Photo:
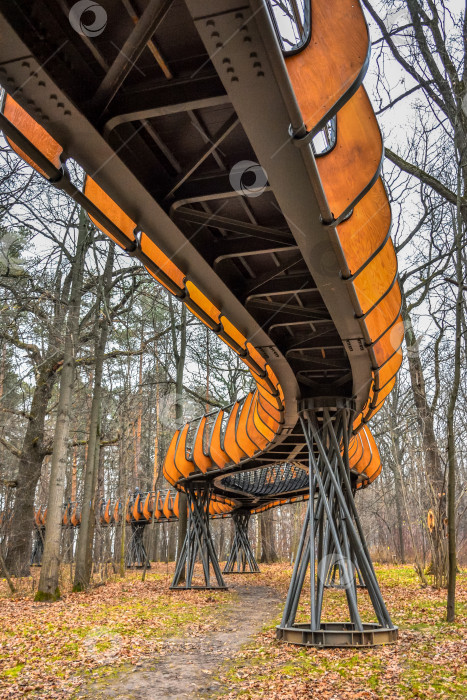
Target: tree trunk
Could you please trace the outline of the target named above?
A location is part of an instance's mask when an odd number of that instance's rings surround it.
[[[169,297],[169,308],[171,321],[172,335],[172,342],[176,368],[176,387],[175,416],[177,428],[181,426],[183,415],[183,383],[187,343],[186,332],[187,324],[186,307],[182,306],[181,314],[180,335],[180,348],[178,345],[176,334],[175,317],[173,308],[172,297]],[[188,506],[186,492],[180,492],[179,499],[179,513],[178,528],[177,553],[180,555],[187,532],[187,510]],[[185,575],[183,571],[180,578],[181,583],[185,580]]]
[[[278,559],[277,553],[274,544],[274,517],[272,509],[262,513],[260,517],[261,529],[261,551],[262,549],[261,560],[262,563],[272,563],[277,561]]]
[[[423,449],[425,469],[429,491],[427,506],[432,508],[435,514],[435,526],[431,534],[432,558],[432,570],[434,586],[442,586],[445,579],[446,567],[445,548],[443,538],[443,522],[445,510],[445,481],[440,452],[435,432],[433,412],[428,402],[422,364],[418,344],[413,328],[405,297],[402,293],[402,309],[403,313],[409,370],[417,418]]]
[[[80,214],[77,243],[72,272],[72,278],[67,319],[64,352],[64,359],[60,382],[60,390],[54,438],[49,491],[46,532],[42,567],[36,600],[54,600],[60,596],[59,577],[62,513],[64,495],[71,408],[75,374],[75,361],[78,343],[79,321],[86,244],[88,236],[88,229],[85,212],[81,210]]]
[[[37,484],[41,474],[43,455],[44,428],[48,405],[56,378],[56,362],[53,367],[48,363],[43,365],[37,377],[37,381],[33,396],[29,419],[21,450],[21,454],[18,465],[17,486],[15,490],[15,499],[8,540],[8,550],[5,559],[6,566],[13,576],[28,576],[30,572],[30,563],[34,514],[34,503]]]
[[[107,342],[109,325],[105,317],[95,348],[95,367],[94,386],[91,412],[87,459],[83,491],[81,522],[79,530],[76,555],[76,565],[73,590],[82,590],[89,586],[91,574],[92,552],[95,518],[95,498],[96,492],[99,460],[100,434],[101,390],[105,350]],[[114,258],[114,244],[110,245],[102,282],[104,310],[108,308]],[[97,305],[97,311],[96,334],[101,320],[100,305]]]
[[[457,567],[456,544],[456,512],[455,503],[456,489],[455,485],[456,469],[455,411],[460,384],[463,298],[462,239],[462,223],[458,206],[458,212],[455,242],[457,291],[456,296],[455,319],[454,375],[450,393],[447,417],[448,469],[448,502],[447,506],[448,530],[448,580],[447,603],[447,622],[455,622],[455,602]]]

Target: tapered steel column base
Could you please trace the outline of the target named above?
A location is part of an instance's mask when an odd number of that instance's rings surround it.
[[[277,638],[285,642],[304,646],[327,647],[369,647],[396,642],[398,637],[398,627],[384,628],[375,623],[362,623],[363,629],[357,631],[352,623],[323,623],[319,630],[313,630],[308,626],[297,623],[291,628],[277,627]]]
[[[230,553],[222,574],[249,573],[259,573],[260,569],[254,555],[248,536],[248,527],[251,513],[247,512],[238,512],[232,515],[235,527],[235,534]]]
[[[146,523],[131,522],[132,533],[128,548],[128,551],[126,559],[126,568],[143,568],[145,565],[147,557],[147,553],[143,541],[144,531]]]
[[[309,501],[281,625],[277,626],[277,637],[290,643],[310,646],[355,647],[392,643],[397,640],[398,631],[391,620],[380,591],[355,505],[348,458],[349,438],[354,416],[353,403],[342,397],[307,400],[301,408],[300,417],[309,452]],[[345,596],[350,622],[322,622],[323,598],[327,588],[341,590]],[[363,623],[360,616],[357,593],[359,588],[367,589],[377,623]],[[298,606],[307,574],[310,581],[310,621],[296,622]]]
[[[212,539],[209,520],[209,506],[211,495],[211,485],[202,482],[187,485],[188,520],[186,537],[177,561],[174,577],[170,588],[174,590],[197,589],[227,589],[222,575]],[[198,585],[193,583],[195,564],[198,558],[201,562],[204,581],[204,585]]]

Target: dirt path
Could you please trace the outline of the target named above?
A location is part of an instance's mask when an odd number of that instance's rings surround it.
[[[221,689],[215,678],[218,668],[236,653],[242,645],[276,615],[281,601],[276,592],[265,586],[244,585],[234,582],[228,587],[239,595],[235,604],[222,614],[223,623],[221,629],[194,639],[168,639],[167,644],[172,651],[149,665],[121,674],[105,684],[91,684],[77,695],[82,700],[107,700],[111,698],[117,700],[182,700],[206,698],[215,698]]]

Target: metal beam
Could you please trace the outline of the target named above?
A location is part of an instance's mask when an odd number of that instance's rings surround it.
[[[147,43],[147,47],[153,56],[167,79],[172,79],[173,75],[167,63],[153,40],[149,40]],[[135,25],[140,21],[140,17],[133,6],[131,0],[122,0],[122,2]]]
[[[294,239],[291,233],[268,227],[265,227],[210,213],[192,209],[185,207],[181,207],[177,209],[173,209],[173,214],[172,218],[178,219],[198,225],[202,225],[219,229],[242,235],[243,237],[250,236],[274,243],[285,244],[293,243]]]
[[[261,310],[273,312],[281,318],[285,315],[293,317],[293,321],[301,319],[304,321],[327,320],[331,320],[327,309],[322,303],[312,307],[302,307],[295,304],[290,304],[262,299],[253,299],[249,302],[248,307]]]
[[[144,12],[122,47],[96,92],[93,101],[95,107],[101,110],[105,110],[122,85],[137,60],[159,25],[172,5],[172,0],[150,0]]]
[[[160,82],[153,81],[146,85],[138,85],[138,89],[132,90],[126,90],[113,99],[111,106],[107,111],[104,132],[106,136],[119,125],[123,123],[147,119],[229,103],[229,99],[218,75],[211,72],[199,74],[194,78],[187,77]]]
[[[297,249],[297,245],[285,243],[281,245],[277,243],[271,243],[267,241],[262,242],[260,239],[255,239],[246,236],[243,238],[216,242],[211,248],[214,262],[215,265],[226,259],[262,255],[277,252],[292,251]]]
[[[170,190],[166,195],[166,199],[170,198],[180,187],[202,164],[210,155],[214,153],[219,146],[224,140],[235,128],[239,123],[238,117],[234,113],[221,128],[213,138],[209,140],[207,145],[197,156],[192,163],[179,178],[175,181]]]

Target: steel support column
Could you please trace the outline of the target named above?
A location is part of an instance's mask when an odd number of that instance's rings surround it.
[[[232,515],[235,527],[235,533],[230,553],[223,571],[224,574],[243,573],[259,573],[260,570],[251,547],[248,535],[248,527],[251,514],[247,511],[242,512],[241,511]]]
[[[210,484],[202,482],[196,484],[192,483],[187,486],[188,513],[188,522],[187,531],[184,543],[178,558],[171,589],[198,589],[227,588],[223,579],[214,545],[212,539],[209,520],[209,506],[212,488]],[[197,585],[193,583],[195,571],[195,564],[198,558],[201,562],[204,585]],[[211,568],[216,582],[212,581]],[[183,571],[185,576],[183,581]]]
[[[288,642],[312,646],[370,646],[397,641],[398,630],[391,621],[380,591],[355,506],[348,465],[348,442],[354,415],[351,402],[345,399],[327,399],[307,401],[301,406],[300,418],[309,452],[309,480],[310,498],[299,545],[294,569],[281,624],[277,627],[277,637]],[[324,591],[330,586],[339,588],[345,592],[351,622],[322,622]],[[310,571],[310,622],[296,622],[297,609],[308,570]],[[359,614],[357,588],[366,588],[375,613],[377,623],[363,623]]]

